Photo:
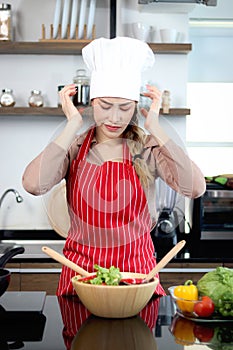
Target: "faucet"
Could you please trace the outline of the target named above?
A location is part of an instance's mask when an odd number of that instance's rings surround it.
[[[7,193],[12,192],[15,194],[16,202],[19,203],[23,202],[23,198],[22,197],[19,193],[19,192],[12,188],[8,189],[4,192],[0,198],[0,209],[2,204],[2,203],[4,199],[7,194]]]

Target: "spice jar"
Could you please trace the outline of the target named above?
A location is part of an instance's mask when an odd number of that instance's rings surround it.
[[[32,90],[31,92],[31,96],[29,98],[28,102],[30,107],[42,107],[44,102],[43,99],[42,94],[41,96],[41,91],[37,90]]]
[[[11,89],[6,88],[2,90],[2,93],[0,99],[0,103],[2,107],[13,107],[15,104],[15,99],[13,94],[13,90]]]
[[[162,96],[162,105],[163,113],[165,114],[169,114],[170,104],[170,91],[166,90],[164,90]]]
[[[76,71],[76,75],[73,79],[74,85],[75,83],[77,88],[77,92],[73,97],[73,102],[75,106],[85,106],[89,105],[90,87],[90,82],[89,77],[86,76],[86,70],[84,69],[79,69]]]
[[[12,40],[11,18],[11,6],[10,4],[2,3],[0,5],[0,41],[8,41]]]

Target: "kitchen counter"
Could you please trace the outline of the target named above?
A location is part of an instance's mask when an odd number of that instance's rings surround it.
[[[15,262],[21,262],[30,260],[33,261],[37,261],[41,260],[44,261],[48,261],[48,256],[41,251],[42,246],[48,246],[62,254],[63,248],[65,243],[65,239],[57,234],[54,230],[0,230],[0,235],[1,239],[0,244],[0,256],[4,254],[8,250],[14,246],[17,245],[23,246],[25,249],[25,253],[15,256],[11,259]]]
[[[50,262],[54,261],[41,251],[42,246],[46,245],[59,252],[62,253],[65,242],[65,239],[59,235],[53,230],[0,230],[0,257],[4,252],[5,250],[14,245],[20,245],[24,246],[25,250],[24,254],[17,255],[12,258],[12,261],[17,262],[24,262],[28,261],[35,262]],[[223,255],[219,256],[215,255],[211,257],[206,256],[200,257],[191,256],[186,247],[185,253],[180,254],[171,261],[177,263],[204,263],[217,263],[221,264],[228,263],[233,263],[233,256],[224,257]],[[157,257],[157,261],[161,260]]]
[[[24,247],[25,251],[24,253],[19,255],[15,255],[12,259],[13,260],[14,258],[14,261],[21,262],[27,260],[37,261],[41,260],[44,261],[48,261],[48,258],[51,262],[52,260],[46,254],[42,252],[42,248],[43,246],[47,246],[57,251],[58,253],[63,254],[63,249],[65,242],[64,240],[19,240],[15,239],[17,240],[2,240],[0,244],[0,248],[2,248],[2,252],[1,250],[0,255],[1,257],[6,251],[7,250],[15,246],[19,245]]]
[[[152,299],[139,315],[125,319],[105,319],[91,315],[85,307],[79,302],[77,297],[70,298],[47,296],[42,292],[6,292],[0,299],[0,309],[6,311],[0,313],[1,328],[0,349],[8,349],[6,345],[10,343],[9,349],[39,350],[70,350],[92,349],[141,350],[165,350],[170,349],[178,350],[185,349],[184,345],[187,340],[200,345],[200,340],[193,337],[193,328],[198,325],[199,335],[203,324],[198,324],[180,317],[175,312],[169,296]],[[232,330],[232,324],[224,324],[224,331]],[[198,350],[210,349],[202,343]],[[189,350],[197,348],[189,344]],[[176,335],[180,340],[175,339]],[[231,337],[231,345],[233,340]]]

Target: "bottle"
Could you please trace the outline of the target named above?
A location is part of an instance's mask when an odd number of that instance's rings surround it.
[[[84,69],[79,69],[76,71],[76,75],[73,79],[73,83],[76,84],[77,89],[77,93],[73,96],[73,102],[75,106],[88,106],[90,101],[89,102],[90,96],[90,82],[89,77],[86,76],[86,70]]]
[[[170,91],[166,90],[164,90],[162,96],[162,105],[163,113],[165,114],[169,114],[170,104]]]
[[[41,96],[41,91],[37,90],[33,90],[32,89],[31,94],[28,101],[30,107],[42,107],[44,102],[43,99],[42,94]]]
[[[11,6],[10,4],[2,3],[0,5],[0,41],[11,41],[12,39],[11,19]]]
[[[2,90],[2,93],[0,99],[0,103],[2,107],[13,107],[15,104],[15,99],[13,94],[13,90],[11,89],[6,88]]]

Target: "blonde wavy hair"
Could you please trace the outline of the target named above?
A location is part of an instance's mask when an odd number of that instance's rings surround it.
[[[149,185],[154,179],[146,161],[143,159],[142,155],[146,141],[147,136],[143,129],[138,126],[138,116],[137,105],[135,111],[130,123],[124,132],[124,138],[127,139],[127,144],[131,153],[134,167],[136,172],[143,187],[146,189]]]

